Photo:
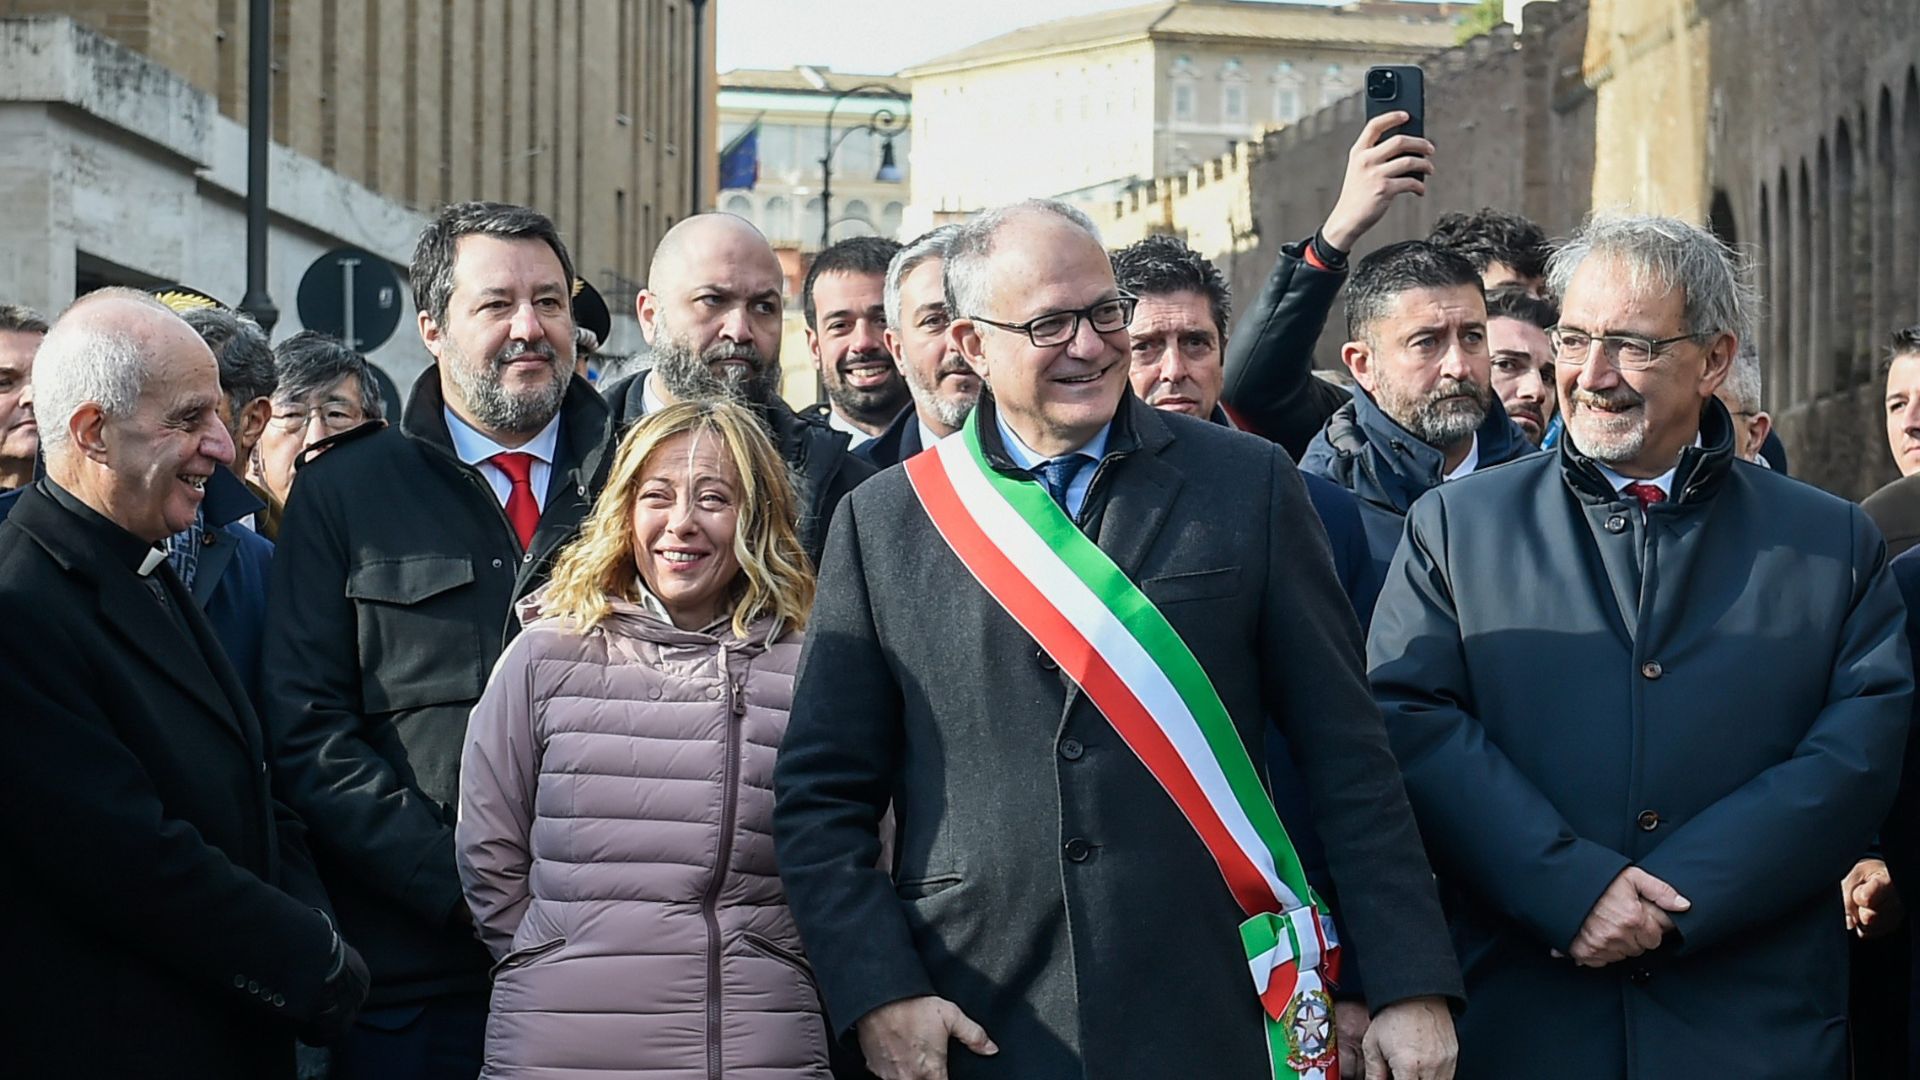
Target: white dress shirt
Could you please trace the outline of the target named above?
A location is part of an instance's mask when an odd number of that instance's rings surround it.
[[[1638,483],[1654,484],[1669,500],[1672,495],[1672,485],[1677,473],[1678,460],[1674,466],[1659,476],[1643,481],[1625,477],[1596,460],[1592,463],[1612,485],[1617,493],[1625,494],[1627,486]],[[1696,435],[1693,446],[1697,447],[1701,445],[1700,437]]]
[[[919,439],[922,450],[930,449],[951,436],[937,436],[930,427],[916,414],[915,420],[918,430]],[[957,430],[954,434],[958,434]]]
[[[846,433],[850,436],[849,450],[855,448],[871,440],[875,437],[845,419],[830,405],[827,411],[827,419],[830,427],[834,430]]]
[[[1110,425],[1102,428],[1082,446],[1055,457],[1064,457],[1075,453],[1087,456],[1091,459],[1081,466],[1069,484],[1065,496],[1065,504],[1068,517],[1077,520],[1085,502],[1098,462],[1104,456]],[[1009,457],[1017,466],[1030,471],[1039,465],[1054,459],[1040,454],[1028,447],[997,412],[995,422]]]
[[[442,406],[457,457],[465,463],[476,467],[488,481],[503,509],[511,493],[512,483],[505,473],[487,460],[497,453],[522,452],[532,455],[535,460],[529,472],[529,481],[538,509],[544,510],[560,423],[558,412],[532,440],[517,448],[504,447],[466,423],[450,407]]]

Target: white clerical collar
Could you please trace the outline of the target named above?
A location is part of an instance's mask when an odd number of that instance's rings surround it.
[[[162,563],[167,560],[167,553],[160,548],[156,547],[148,550],[137,571],[138,576],[143,578],[148,577]]]
[[[534,438],[520,447],[510,448],[501,445],[462,420],[449,406],[443,406],[443,411],[456,454],[467,465],[477,465],[498,454],[508,452],[528,453],[541,462],[551,465],[556,452],[560,417],[559,411]]]
[[[1672,498],[1672,485],[1677,472],[1678,460],[1674,466],[1659,476],[1643,481],[1630,479],[1619,474],[1597,460],[1592,462],[1613,487],[1616,492],[1624,493],[1626,488],[1631,485],[1641,483],[1651,484],[1659,488],[1665,497]],[[1697,433],[1692,446],[1698,447],[1703,444]]]
[[[996,411],[994,419],[1009,458],[1021,468],[1029,471],[1052,458],[1042,455],[1028,447],[1006,423],[1001,415]],[[1054,457],[1065,457],[1077,453],[1087,455],[1097,462],[1103,457],[1111,424],[1100,428],[1096,434],[1081,446]]]
[[[1473,435],[1468,452],[1459,465],[1443,475],[1443,482],[1455,480],[1471,474],[1477,469],[1480,459],[1477,432]]]

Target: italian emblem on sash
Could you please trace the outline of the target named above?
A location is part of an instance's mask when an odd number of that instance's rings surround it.
[[[1338,945],[1236,726],[1200,663],[1164,616],[1112,560],[1076,527],[1037,481],[1000,473],[988,463],[978,436],[982,409],[975,409],[962,432],[904,463],[914,491],[940,535],[983,588],[1079,686],[1177,805],[1216,862],[1232,895],[1247,917],[1239,930],[1263,1019],[1274,1080],[1339,1080],[1333,1007],[1325,989],[1338,976]]]

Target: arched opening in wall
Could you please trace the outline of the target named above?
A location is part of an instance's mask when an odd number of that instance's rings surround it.
[[[1861,203],[1855,183],[1855,151],[1849,125],[1843,117],[1837,124],[1834,136],[1832,219],[1833,251],[1831,267],[1833,335],[1837,348],[1844,349],[1853,378],[1858,379],[1865,375],[1858,358],[1863,357],[1867,342],[1866,326],[1858,314],[1859,263],[1858,238],[1863,235],[1864,223],[1861,219]]]
[[[1730,200],[1724,189],[1715,188],[1709,209],[1708,226],[1715,236],[1730,247],[1738,247],[1739,242],[1735,216]]]
[[[1760,184],[1758,196],[1759,264],[1756,268],[1756,279],[1763,294],[1759,320],[1756,325],[1763,377],[1762,397],[1768,410],[1777,411],[1783,408],[1785,399],[1779,388],[1784,373],[1780,364],[1781,354],[1773,346],[1776,319],[1772,281],[1777,259],[1773,244],[1770,191],[1765,181]]]
[[[1813,326],[1814,308],[1812,301],[1815,279],[1811,240],[1812,225],[1810,172],[1806,160],[1799,160],[1793,224],[1792,280],[1789,301],[1792,307],[1794,336],[1788,345],[1794,355],[1797,375],[1796,392],[1800,400],[1811,402],[1824,388],[1819,381],[1817,369],[1823,366],[1817,361],[1816,336]]]
[[[1824,134],[1817,143],[1815,170],[1815,195],[1809,202],[1812,224],[1810,242],[1809,355],[1814,367],[1814,397],[1822,396],[1840,388],[1849,371],[1837,343],[1831,281],[1834,262],[1829,220],[1833,217],[1831,167],[1828,144]]]
[[[1874,140],[1872,186],[1873,215],[1872,308],[1872,336],[1877,341],[1886,335],[1897,318],[1896,310],[1910,306],[1904,303],[1896,304],[1897,286],[1898,235],[1895,230],[1895,205],[1897,194],[1895,183],[1896,154],[1892,94],[1883,86],[1880,93]]]
[[[1920,320],[1920,69],[1909,67],[1902,106],[1902,134],[1899,172],[1900,212],[1902,216],[1898,249],[1901,262],[1900,282],[1900,305],[1896,305],[1896,323],[1903,324]]]
[[[1776,256],[1772,261],[1770,292],[1773,298],[1772,334],[1769,339],[1769,352],[1773,354],[1781,405],[1790,407],[1800,401],[1797,375],[1798,361],[1793,351],[1794,309],[1792,298],[1794,256],[1790,212],[1791,190],[1786,169],[1780,168],[1776,179],[1773,233]]]

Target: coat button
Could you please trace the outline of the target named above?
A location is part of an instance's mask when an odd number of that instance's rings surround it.
[[[1628,978],[1630,983],[1637,987],[1645,987],[1651,979],[1651,972],[1644,968],[1636,968],[1630,972]]]
[[[528,552],[523,555],[522,563],[530,563],[533,559],[533,553]]]
[[[498,569],[502,568],[504,564],[502,559],[498,558],[494,558],[491,563],[493,568]]]
[[[1068,738],[1062,741],[1059,750],[1061,756],[1068,761],[1077,761],[1083,756],[1084,750],[1083,744],[1076,739]]]
[[[721,695],[721,689],[717,686],[708,688],[707,695],[710,699],[718,699]]]
[[[236,974],[233,978],[233,984],[236,989],[246,989],[247,981],[244,975]]]
[[[271,1000],[271,1004],[276,1008],[282,1008],[286,1005],[284,995],[276,993]]]
[[[1058,665],[1052,657],[1043,650],[1036,653],[1040,666],[1045,670],[1052,671],[1058,669]]]
[[[1064,846],[1064,853],[1069,860],[1075,862],[1084,862],[1089,856],[1091,852],[1091,845],[1084,839],[1076,837],[1067,841]]]
[[[653,686],[648,688],[648,697],[652,700],[659,700],[662,695],[662,689],[658,686]]]
[[[260,988],[257,981],[249,980],[247,983],[246,988],[249,994],[258,995]]]
[[[1608,518],[1605,523],[1605,529],[1611,533],[1618,534],[1624,532],[1628,526],[1628,522],[1625,516],[1616,514]]]
[[[1641,673],[1646,679],[1656,680],[1662,677],[1664,670],[1661,664],[1656,661],[1648,661],[1641,666]]]
[[[1650,832],[1656,830],[1662,821],[1661,817],[1657,812],[1650,810],[1644,810],[1636,818],[1637,825],[1641,830]]]

